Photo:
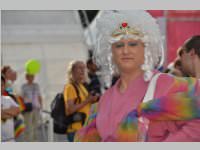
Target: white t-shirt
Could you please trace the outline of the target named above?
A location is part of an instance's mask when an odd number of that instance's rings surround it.
[[[39,101],[40,92],[39,85],[36,83],[29,84],[25,83],[27,84],[23,84],[21,89],[21,91],[22,89],[21,94],[24,98],[24,102],[27,103],[32,103],[34,109],[35,108],[39,108],[41,107]]]
[[[7,119],[4,123],[4,121],[1,121],[1,136],[2,142],[5,141],[14,141],[14,122],[13,118],[9,118],[11,119]],[[7,109],[11,107],[12,106],[18,107],[18,105],[11,97],[7,96],[1,96],[1,109]]]

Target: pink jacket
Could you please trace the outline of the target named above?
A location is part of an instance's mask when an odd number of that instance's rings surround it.
[[[178,121],[178,119],[183,120],[185,115],[186,120],[190,118],[196,118],[190,116],[197,114],[197,110],[187,106],[199,106],[200,101],[197,101],[197,103],[188,103],[188,99],[187,96],[180,96],[177,94],[192,94],[192,96],[198,95],[197,98],[199,98],[200,90],[200,82],[197,82],[190,78],[186,81],[185,79],[180,78],[178,79],[166,74],[161,74],[157,80],[157,84],[154,95],[154,100],[149,103],[141,103],[148,87],[148,83],[144,81],[142,76],[131,82],[130,83],[127,89],[123,94],[118,91],[117,85],[119,81],[111,88],[104,93],[100,100],[98,109],[98,113],[94,113],[88,123],[88,125],[81,129],[76,136],[76,141],[122,141],[141,141],[146,140],[150,142],[154,141],[159,142],[163,141],[164,142],[195,142],[200,141],[200,120]],[[137,112],[139,116],[145,117],[150,120],[149,128],[146,135],[146,127],[144,123],[140,123],[139,128],[135,127],[138,125],[135,121],[136,117],[134,111],[137,107]],[[192,82],[193,80],[196,84],[188,84],[188,82]],[[177,99],[172,97],[173,94],[179,98]],[[150,112],[152,108],[154,108],[152,113]],[[158,108],[158,111],[156,113],[156,108]],[[158,121],[160,120],[166,120],[164,121]],[[139,129],[139,134],[137,133]],[[159,112],[159,108],[161,111]],[[182,116],[183,118],[179,117]]]
[[[200,119],[194,119],[196,120],[188,121],[156,121],[150,122],[149,126],[148,135],[148,141],[151,142],[161,141],[166,142],[200,142]],[[165,78],[165,76],[161,76],[157,81],[158,87],[163,87],[161,86],[168,87],[172,84],[173,80],[169,78]],[[164,91],[161,89],[156,89],[155,97],[158,97],[164,93],[167,89]]]

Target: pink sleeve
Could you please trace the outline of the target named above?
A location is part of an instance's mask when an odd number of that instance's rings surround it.
[[[150,134],[149,139],[156,139],[157,140],[159,136],[157,135],[160,135],[160,139],[162,139],[158,141],[169,142],[195,142],[200,141],[200,119],[192,119],[194,120],[184,121],[177,121],[179,124],[176,126],[174,121],[168,121],[170,123],[166,124],[167,121],[158,121],[160,123],[164,123],[163,126],[158,125],[150,126],[150,130],[151,128],[154,134]],[[168,93],[174,93],[178,92],[180,95],[180,92],[187,91],[191,91],[192,94],[193,92],[195,96],[198,96],[200,92],[200,80],[196,80],[196,84],[191,84],[194,80],[190,78],[184,78],[186,79],[181,78],[175,78],[176,79],[175,81],[173,76],[167,76],[162,74],[158,80],[158,85],[156,89],[155,97],[158,98]],[[158,133],[154,132],[157,131],[159,126],[162,130]],[[179,108],[179,110],[186,110],[187,104],[184,109]],[[184,102],[183,98],[180,98],[180,102]],[[191,79],[188,83],[184,81],[188,80],[187,79]],[[167,129],[168,132],[169,130],[169,134],[165,135]],[[172,105],[172,106],[167,108],[172,108],[176,105]],[[163,88],[159,88],[161,87],[165,87],[165,89],[163,92]],[[172,132],[171,127],[175,127]],[[185,84],[177,84],[181,82]],[[179,115],[183,112],[179,111]],[[180,106],[181,103],[177,104]],[[171,97],[169,101],[173,100],[171,99]],[[164,128],[165,126],[166,130],[162,128]]]
[[[199,83],[196,79],[192,78],[175,78],[174,76],[173,83],[167,91],[168,92],[161,94],[163,95],[159,95],[160,97],[155,98],[146,102],[142,103],[138,106],[138,114],[151,120],[163,121],[172,120],[176,121],[181,120],[189,120],[197,118],[200,118],[200,96],[198,92],[199,92],[200,88]],[[166,89],[164,85],[160,87],[163,91],[164,87]]]
[[[170,134],[163,142],[200,142],[200,119],[196,119],[191,121],[190,121],[186,123],[183,127],[176,132]]]

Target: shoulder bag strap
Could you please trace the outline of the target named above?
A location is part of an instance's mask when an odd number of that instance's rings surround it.
[[[149,126],[149,120],[146,118],[141,116],[141,117],[138,118],[139,121],[138,126],[140,127],[138,127],[140,135],[139,134],[138,141],[139,141],[143,142],[147,140],[147,134]],[[157,80],[161,73],[157,73],[157,74],[153,76],[148,86],[147,91],[144,97],[143,102],[148,102],[148,101],[153,99],[154,98],[154,94],[156,87]]]
[[[153,76],[148,86],[147,91],[144,97],[143,102],[146,102],[153,99],[154,97],[154,95],[156,87],[157,80],[158,78],[161,74],[162,73],[157,73],[157,74]]]
[[[77,85],[74,83],[71,84],[74,86],[77,96],[77,99],[75,101],[75,105],[78,101],[78,103],[81,103],[81,100],[79,91]]]

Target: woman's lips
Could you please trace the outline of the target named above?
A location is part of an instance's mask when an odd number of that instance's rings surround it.
[[[124,57],[122,58],[121,59],[121,60],[126,61],[134,60],[134,58],[130,57]]]

